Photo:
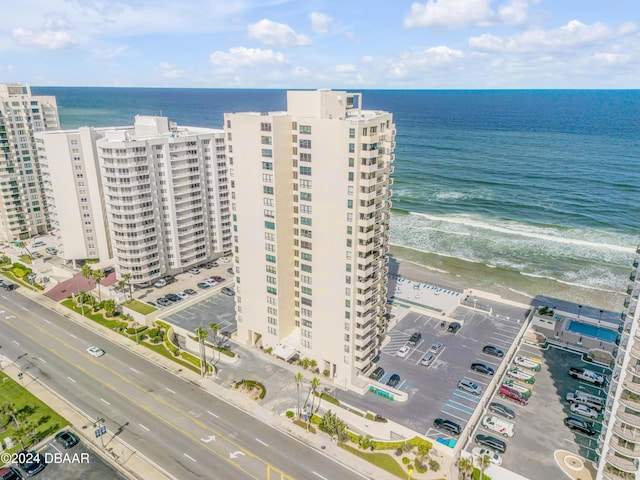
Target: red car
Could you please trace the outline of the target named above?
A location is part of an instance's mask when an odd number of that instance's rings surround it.
[[[507,399],[514,401],[522,405],[528,404],[529,399],[525,396],[519,392],[507,386],[501,385],[498,391],[498,396]]]
[[[212,278],[215,282],[220,283],[226,280],[222,277],[218,276],[213,276]]]

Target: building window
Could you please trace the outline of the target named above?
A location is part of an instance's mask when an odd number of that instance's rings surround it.
[[[271,158],[272,156],[272,150],[270,149],[262,149],[261,153],[263,157],[266,157]]]
[[[350,209],[354,208],[353,207],[353,200],[348,200],[347,203],[347,207]]]
[[[265,240],[274,241],[275,241],[275,234],[270,232],[265,232]]]
[[[261,139],[261,144],[266,145],[272,145],[272,137],[270,136],[262,136]]]
[[[272,263],[276,263],[276,257],[273,255],[266,254],[266,261]]]
[[[349,143],[349,153],[355,153],[355,144],[353,143]]]
[[[262,177],[263,182],[268,183],[273,183],[273,175],[271,174],[263,174]]]
[[[266,221],[264,223],[266,229],[274,230],[275,228],[275,224],[274,222]]]
[[[348,172],[348,181],[354,181],[354,173],[352,172]]]
[[[276,274],[276,267],[270,265],[266,265],[266,272],[269,273]]]
[[[301,271],[308,273],[312,273],[312,265],[302,264],[300,265]]]
[[[311,148],[311,140],[309,139],[300,139],[299,144],[300,148],[304,148],[309,149]]]
[[[275,287],[273,287],[267,286],[267,292],[271,294],[277,294],[277,291]]]
[[[299,157],[301,162],[311,162],[311,160],[312,158],[310,153],[300,153],[300,155]]]
[[[299,167],[300,175],[305,175],[309,176],[312,174],[312,170],[311,167],[305,167],[301,166]]]
[[[302,252],[300,255],[301,255],[301,259],[307,261],[312,261],[312,254],[310,254]]]
[[[312,133],[311,126],[301,125],[300,124],[299,131],[302,134],[310,134]]]
[[[275,245],[273,244],[266,243],[265,246],[265,250],[269,252],[275,252]]]
[[[351,302],[348,298],[346,301],[345,299],[345,307],[350,308],[351,306]]]
[[[307,275],[301,275],[301,282],[307,284],[312,284],[312,277]]]
[[[351,272],[352,270],[352,265],[350,264],[346,264],[346,270],[347,272]]]
[[[274,194],[274,190],[273,187],[263,186],[263,193],[268,194]]]
[[[304,305],[308,306],[312,306],[312,300],[308,298],[304,297],[301,297],[301,303]]]
[[[303,201],[312,201],[312,194],[308,192],[300,192],[300,200]]]
[[[350,158],[348,159],[349,167],[352,168],[354,167],[354,158]]]
[[[299,184],[300,188],[306,188],[308,189],[312,187],[312,185],[311,180],[300,179]]]
[[[271,162],[264,162],[263,160],[262,165],[262,169],[265,170],[273,170],[273,163]]]
[[[271,132],[272,130],[271,126],[272,127],[270,123],[261,123],[261,131],[264,132]]]
[[[303,225],[308,226],[312,226],[312,219],[307,217],[300,217],[300,223]]]
[[[303,287],[305,286],[301,287],[301,291],[303,294],[312,295],[312,289],[308,287]]]
[[[263,205],[269,207],[273,207],[274,205],[274,199],[272,198],[263,198]]]
[[[350,128],[349,131],[349,138],[355,138],[355,128]]]
[[[301,205],[300,206],[300,213],[305,214],[311,214],[312,212],[312,207],[311,205],[307,205],[303,204]]]

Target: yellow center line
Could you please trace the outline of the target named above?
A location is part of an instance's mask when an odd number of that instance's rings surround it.
[[[267,461],[261,458],[227,437],[223,434],[200,421],[192,417],[177,407],[167,402],[163,399],[146,391],[138,385],[101,362],[91,358],[89,360],[99,367],[103,368],[130,385],[162,404],[170,408],[204,430],[215,434],[217,438],[221,438],[241,451],[247,456],[251,457],[264,464],[267,468],[267,472],[273,470],[284,474],[281,470],[273,466]],[[202,442],[196,437],[175,425],[169,422],[163,417],[157,414],[150,408],[134,400],[118,390],[113,386],[103,381],[79,365],[73,364],[73,366],[92,378],[138,406],[163,422],[170,427],[195,441],[202,446],[227,462],[235,466],[254,479],[259,480],[236,462],[233,461]],[[84,352],[60,340],[38,325],[26,320],[41,333],[51,338],[57,343],[72,351],[83,354]],[[30,335],[21,331],[14,327],[11,323],[4,321],[4,323],[11,327],[59,358],[69,363],[63,356],[52,350],[47,346]],[[17,316],[19,312],[11,312]]]

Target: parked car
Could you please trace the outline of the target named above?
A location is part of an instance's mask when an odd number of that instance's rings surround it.
[[[0,468],[0,480],[23,480],[23,477],[18,469],[12,466]]]
[[[182,299],[179,295],[171,293],[169,293],[164,297],[173,302],[178,302],[182,300]]]
[[[18,286],[17,284],[4,280],[1,285],[3,289],[7,290],[8,291],[15,290]]]
[[[404,345],[397,351],[396,356],[403,358],[409,353],[411,349],[408,345]]]
[[[103,269],[103,274],[104,272],[105,276],[109,275],[111,273],[115,272],[115,267],[111,266]]]
[[[471,381],[467,379],[461,379],[458,384],[457,388],[463,391],[476,395],[482,395],[482,389],[478,385]]]
[[[98,347],[94,346],[89,346],[86,351],[92,356],[96,358],[100,357],[104,355],[105,355],[105,351],[102,349]]]
[[[33,252],[32,251],[31,256],[34,258],[38,259],[43,257],[43,255],[37,252]]]
[[[421,333],[420,332],[416,332],[412,334],[408,342],[410,346],[416,346],[420,341],[422,337]]]
[[[79,438],[71,431],[66,430],[56,434],[54,440],[64,449],[68,449],[74,446],[79,443]]]
[[[370,378],[376,381],[380,380],[384,375],[385,372],[383,368],[382,367],[378,367],[370,374]]]
[[[535,372],[539,372],[541,368],[541,363],[529,357],[523,356],[516,356],[514,360],[514,364],[533,371]]]
[[[484,363],[475,362],[471,364],[471,370],[476,371],[480,373],[492,376],[495,372],[495,370]]]
[[[506,452],[506,443],[499,439],[490,435],[478,434],[474,439],[477,444],[484,446],[495,452],[503,454]]]
[[[593,423],[585,421],[579,418],[575,417],[566,417],[563,422],[566,426],[573,430],[576,430],[586,435],[591,436],[595,435],[596,431],[593,427]]]
[[[156,302],[157,304],[163,307],[167,307],[172,305],[174,303],[169,300],[169,299],[162,297],[161,297],[156,300]]]
[[[502,385],[510,388],[518,392],[528,398],[530,398],[532,391],[527,386],[523,385],[512,379],[507,380],[503,381]]]
[[[462,427],[458,424],[452,421],[452,420],[440,418],[436,418],[433,423],[436,428],[447,431],[453,435],[459,435],[462,431]]]
[[[56,248],[52,247],[47,247],[45,250],[46,253],[51,255],[55,255],[59,252],[58,251]]]
[[[185,292],[178,292],[176,295],[182,300],[189,298],[189,294],[188,294]]]
[[[422,358],[419,363],[424,366],[430,366],[433,362],[435,360],[435,356],[433,353],[427,352]]]
[[[165,287],[167,284],[166,280],[162,279],[159,280],[153,284],[154,287],[159,289]]]
[[[453,322],[451,323],[450,323],[447,329],[447,331],[451,333],[456,334],[461,327],[462,325],[458,322]]]
[[[388,386],[392,387],[396,387],[400,382],[400,375],[394,373],[389,379],[386,384]]]
[[[508,419],[512,419],[515,418],[515,412],[508,407],[500,403],[496,402],[491,402],[488,407],[488,410],[493,413],[500,415]]]
[[[598,411],[583,404],[577,403],[572,403],[570,406],[570,410],[572,413],[587,417],[592,419],[596,419],[599,415]]]
[[[508,386],[501,385],[498,391],[498,396],[504,399],[508,399],[516,402],[522,405],[527,405],[529,400],[526,396],[512,388]]]
[[[212,262],[208,262],[200,266],[207,269],[210,269],[214,267],[214,263]]]
[[[482,418],[482,426],[487,429],[498,433],[506,437],[513,437],[515,431],[515,427],[513,423],[507,420],[501,418],[495,415],[489,415]]]
[[[196,291],[192,289],[186,289],[185,288],[184,293],[190,296],[197,295],[197,291]]]
[[[227,273],[229,273],[231,275],[235,274],[234,273],[234,269],[231,267],[227,269]]]
[[[227,287],[223,287],[221,290],[222,293],[229,296],[234,296],[235,294],[235,290],[234,292],[233,288]]]
[[[45,246],[47,244],[43,241],[37,241],[33,243],[31,248],[37,248]]]
[[[200,273],[200,269],[198,268],[192,268],[188,270],[188,273],[195,275],[201,274]]]
[[[433,353],[434,355],[438,355],[443,348],[444,347],[442,343],[437,342],[430,346],[429,352]]]
[[[502,463],[502,457],[498,454],[490,450],[480,447],[476,447],[472,449],[471,453],[474,458],[482,458],[488,456],[491,463],[500,466]]]
[[[23,463],[18,463],[19,467],[25,472],[27,476],[31,477],[41,472],[46,467],[46,463],[43,460],[43,456],[35,451],[28,452],[24,451],[18,454],[18,458],[24,459]]]
[[[218,264],[219,263],[230,263],[231,261],[232,260],[228,257],[221,257],[217,259]]]
[[[214,276],[212,277],[211,277],[215,282],[220,283],[225,281],[225,278],[220,276]]]
[[[197,285],[197,287],[203,289],[207,289],[211,287],[211,285],[207,282],[199,282]]]
[[[595,395],[589,394],[585,392],[580,390],[576,390],[575,392],[571,392],[567,393],[565,397],[568,402],[572,404],[576,403],[585,405],[600,412],[605,408],[606,399]]]
[[[523,370],[518,368],[513,368],[507,371],[507,376],[514,378],[529,384],[535,384],[535,379],[534,375]]]
[[[500,349],[498,347],[491,345],[487,345],[482,349],[483,353],[494,356],[500,358],[504,357],[504,352]]]

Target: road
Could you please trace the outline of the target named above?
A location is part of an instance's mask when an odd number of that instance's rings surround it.
[[[215,478],[242,479],[359,479],[366,478],[311,448],[260,421],[128,350],[15,292],[0,294],[0,336],[3,356],[13,360],[24,370],[92,418],[104,418],[108,431],[113,432],[177,479],[211,479],[215,471]],[[95,359],[86,353],[86,347],[98,345],[108,353]]]

